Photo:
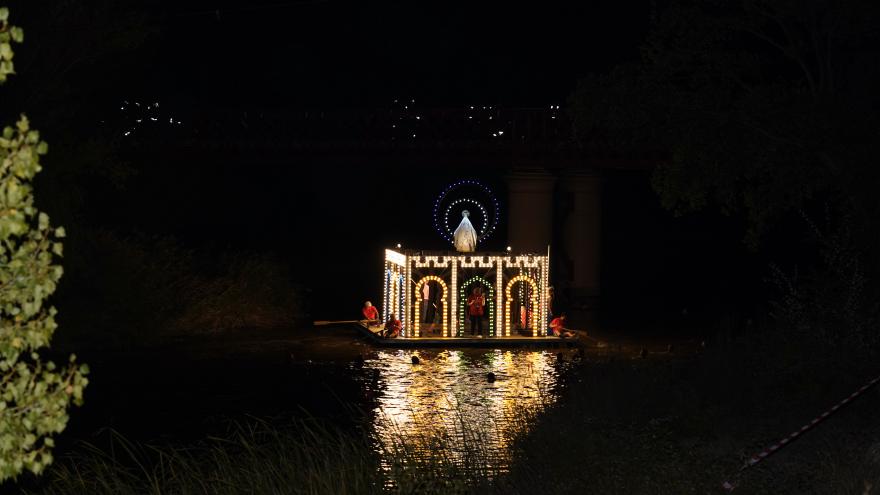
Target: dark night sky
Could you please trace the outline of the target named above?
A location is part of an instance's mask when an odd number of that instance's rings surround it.
[[[361,2],[357,4],[331,1],[289,1],[235,2],[214,0],[195,2],[168,2],[162,17],[163,38],[159,64],[151,68],[143,92],[155,88],[212,104],[233,105],[238,101],[270,105],[289,105],[317,107],[386,105],[393,97],[414,97],[436,105],[473,103],[509,105],[541,105],[564,102],[579,76],[607,70],[617,63],[638,57],[638,46],[647,30],[650,10],[645,0],[558,3],[534,2],[520,5],[476,2]]]
[[[525,5],[477,2],[373,2],[369,5],[328,1],[303,2],[266,0],[252,2],[141,0],[113,5],[124,13],[132,7],[156,32],[137,48],[83,71],[82,90],[119,135],[127,128],[118,115],[121,101],[161,101],[162,123],[170,116],[185,121],[175,136],[192,135],[195,116],[209,122],[215,109],[228,118],[228,136],[242,132],[239,117],[257,107],[282,115],[294,108],[390,108],[394,98],[415,98],[422,108],[465,105],[532,106],[564,105],[580,76],[608,71],[620,63],[636,59],[649,26],[651,1],[643,0],[567,3],[537,2]],[[123,190],[93,193],[86,206],[105,222],[124,229],[171,235],[185,243],[271,251],[296,258],[305,243],[338,274],[349,273],[353,281],[341,291],[323,269],[295,275],[315,289],[315,317],[344,317],[366,297],[377,298],[381,248],[399,241],[413,247],[436,249],[445,246],[431,226],[431,201],[447,184],[464,177],[478,177],[493,184],[504,202],[503,167],[464,170],[455,157],[429,171],[421,170],[417,181],[404,181],[384,162],[328,162],[285,152],[237,149],[227,153],[193,151],[184,157],[163,139],[139,142],[135,135],[127,152],[141,170]],[[606,294],[619,293],[625,311],[635,290],[658,306],[666,301],[660,293],[679,300],[704,289],[703,283],[672,272],[683,263],[715,250],[719,236],[696,227],[685,233],[660,206],[643,173],[634,187],[621,182],[605,202],[603,240],[608,253],[603,262]],[[26,32],[40,40],[40,9],[35,1]],[[495,248],[505,245],[506,218],[502,217],[502,229],[490,243]],[[413,171],[422,164],[397,155],[397,166]],[[76,35],[83,26],[59,27],[58,36]],[[301,239],[303,226],[317,230],[317,238]],[[682,290],[671,291],[667,281],[674,280]],[[714,255],[706,255],[704,266],[715,263]],[[730,231],[734,247],[740,232]],[[692,270],[699,275],[709,271],[698,266]]]

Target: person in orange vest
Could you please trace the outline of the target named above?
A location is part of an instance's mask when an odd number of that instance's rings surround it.
[[[362,313],[365,319],[371,322],[377,321],[379,318],[378,312],[375,306],[372,305],[370,301],[366,301],[362,309]]]
[[[551,333],[555,336],[562,338],[569,338],[574,337],[574,333],[565,327],[566,313],[561,313],[559,317],[555,318],[551,321],[550,326]]]
[[[484,313],[485,303],[485,299],[479,287],[474,287],[472,294],[467,298],[468,312],[470,317],[471,327],[471,335],[475,335],[475,330],[479,330],[479,336],[482,337],[482,320]]]

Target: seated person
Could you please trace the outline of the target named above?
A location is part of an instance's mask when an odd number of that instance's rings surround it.
[[[570,338],[575,336],[574,332],[566,328],[565,329],[565,324],[566,314],[562,312],[559,317],[553,319],[550,324],[550,330],[552,335],[562,338]]]
[[[385,328],[381,331],[381,336],[385,338],[397,338],[400,334],[402,327],[400,320],[398,320],[394,314],[391,314],[388,320],[385,324]]]
[[[376,322],[379,318],[378,312],[375,306],[372,305],[370,301],[366,301],[362,309],[362,313],[365,319],[371,322]]]

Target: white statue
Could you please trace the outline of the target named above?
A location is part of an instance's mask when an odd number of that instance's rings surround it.
[[[468,218],[470,212],[465,209],[462,213],[463,218],[453,234],[453,244],[457,251],[462,252],[473,252],[476,250],[477,240],[478,239],[476,231]]]

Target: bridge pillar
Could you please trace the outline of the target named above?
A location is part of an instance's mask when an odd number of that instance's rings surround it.
[[[564,251],[568,259],[570,270],[570,297],[575,304],[591,310],[597,309],[600,292],[600,243],[601,221],[601,179],[597,171],[572,171],[564,174],[560,180],[562,189],[568,196],[569,211],[564,221],[562,234]]]
[[[512,247],[514,252],[524,252],[545,253],[551,243],[553,228],[553,195],[556,178],[542,169],[519,169],[513,171],[507,176],[508,192],[508,245]]]

